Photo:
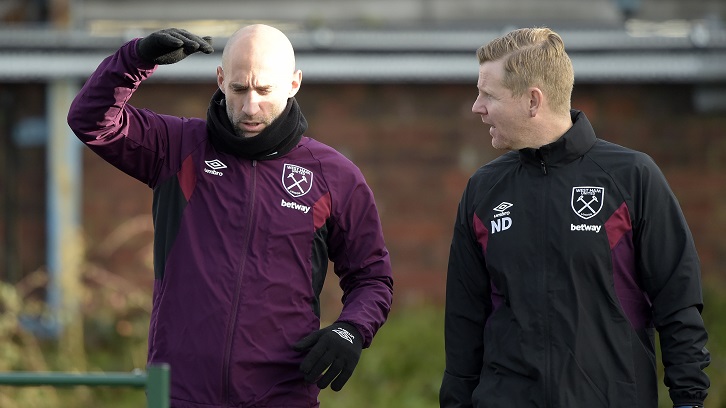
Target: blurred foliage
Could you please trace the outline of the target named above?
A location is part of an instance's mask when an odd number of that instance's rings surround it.
[[[711,354],[711,364],[706,370],[712,383],[705,405],[711,408],[726,408],[726,320],[724,316],[726,312],[726,281],[714,278],[706,281],[704,287],[704,305],[703,318],[710,337],[707,346]]]
[[[404,310],[393,310],[387,322],[380,330],[369,349],[364,350],[359,363],[353,375],[341,392],[335,392],[327,388],[322,391],[320,397],[321,405],[339,408],[373,407],[384,408],[414,407],[419,408],[438,407],[438,392],[444,367],[443,342],[443,314],[441,308],[426,306],[408,307]]]
[[[388,321],[381,329],[370,348],[364,351],[355,373],[340,393],[326,389],[321,392],[320,399],[323,407],[349,408],[438,407],[438,391],[444,367],[443,340],[443,311],[440,307],[420,305],[394,308]],[[146,339],[151,301],[148,290],[92,265],[87,265],[83,275],[82,312],[86,369],[90,372],[127,372],[145,366]],[[23,328],[18,322],[21,316],[41,310],[37,297],[38,287],[45,282],[41,271],[15,287],[0,283],[0,371],[69,371],[64,354],[56,341],[38,339]],[[138,389],[103,387],[76,387],[55,389],[51,387],[0,387],[0,408],[55,408],[95,406],[111,408],[137,408],[146,406],[144,392]],[[705,404],[710,408],[726,408],[726,320],[721,317],[726,308],[726,282],[710,281],[704,286],[705,306],[703,314],[710,336],[708,347],[712,355],[712,364],[707,370],[712,382],[710,395]],[[662,379],[662,367],[659,363],[661,407],[671,407]]]
[[[438,408],[438,391],[445,364],[443,352],[443,311],[440,307],[409,308],[393,314],[376,337],[370,349],[365,350],[352,378],[342,391],[337,393],[328,389],[323,390],[320,397],[323,406],[333,406],[337,408],[399,407]],[[704,321],[709,332],[709,342],[707,347],[711,353],[712,363],[706,370],[711,380],[711,387],[705,405],[710,408],[726,408],[726,320],[722,317],[726,310],[726,281],[712,279],[704,283]],[[663,383],[663,367],[658,354],[659,394],[659,408],[673,408],[667,390]]]
[[[129,372],[134,368],[144,368],[146,360],[146,343],[151,302],[151,296],[133,283],[123,279],[91,264],[86,264],[82,274],[82,292],[73,295],[80,298],[80,312],[75,322],[64,321],[68,325],[79,325],[83,332],[83,356],[74,356],[60,340],[33,334],[23,322],[43,322],[48,316],[43,304],[44,288],[47,282],[47,274],[42,270],[33,272],[15,286],[0,282],[0,371],[18,371],[41,372],[53,371],[74,372]],[[0,408],[35,408],[98,407],[146,407],[144,391],[127,388],[101,387],[18,387],[0,386]]]

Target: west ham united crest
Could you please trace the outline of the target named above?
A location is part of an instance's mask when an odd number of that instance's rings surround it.
[[[578,216],[584,219],[590,219],[599,213],[602,208],[604,199],[604,187],[581,186],[572,188],[571,208]]]
[[[290,164],[285,164],[283,169],[282,178],[282,184],[286,191],[293,197],[299,197],[308,193],[312,187],[313,179],[313,175],[312,171],[296,165]]]

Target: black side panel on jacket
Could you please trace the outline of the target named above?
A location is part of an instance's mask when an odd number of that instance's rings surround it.
[[[187,203],[186,199],[179,183],[178,176],[175,176],[164,182],[154,189],[153,198],[152,211],[154,223],[154,271],[155,279],[161,280],[164,276],[167,255],[172,247],[178,232],[181,218]]]
[[[320,295],[322,291],[327,272],[328,262],[328,247],[327,243],[328,229],[328,222],[316,231],[313,239],[312,256],[312,286],[314,294],[314,298],[312,306],[314,312],[317,317],[320,317]]]

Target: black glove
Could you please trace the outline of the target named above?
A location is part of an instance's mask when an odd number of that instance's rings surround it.
[[[176,63],[196,52],[200,51],[206,54],[210,54],[214,51],[211,43],[212,37],[200,37],[182,29],[170,28],[154,32],[138,41],[137,46],[138,55],[145,61],[160,65]]]
[[[340,391],[352,374],[359,360],[362,349],[362,339],[357,329],[349,323],[337,322],[328,327],[318,330],[307,336],[294,345],[293,348],[298,351],[310,350],[301,365],[300,370],[305,376],[305,380],[310,383],[317,382],[318,388],[325,389],[332,381],[331,390]],[[323,373],[327,368],[327,372]]]

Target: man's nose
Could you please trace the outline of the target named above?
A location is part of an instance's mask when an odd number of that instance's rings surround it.
[[[260,96],[255,92],[248,92],[244,99],[243,103],[243,107],[242,109],[244,114],[248,116],[253,116],[257,114],[260,110],[259,106],[260,102]]]
[[[473,104],[471,109],[474,114],[483,115],[485,115],[487,112],[485,105],[481,103],[480,98],[477,98]]]

